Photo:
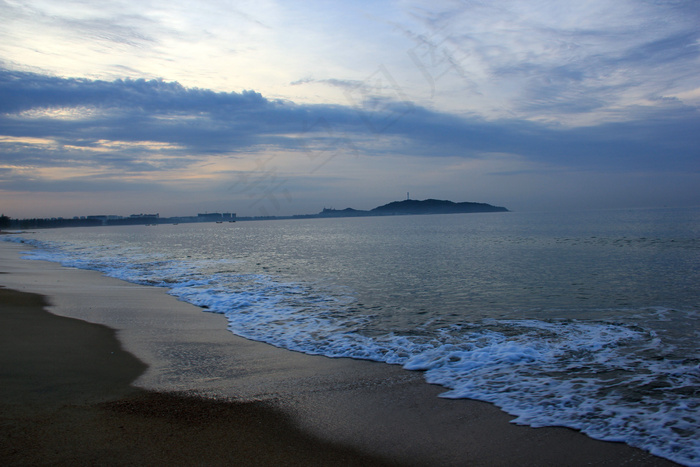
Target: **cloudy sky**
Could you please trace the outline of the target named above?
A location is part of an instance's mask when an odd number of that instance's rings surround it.
[[[404,197],[486,202],[521,211],[700,205],[700,3],[696,0],[529,0],[397,1],[153,0],[97,2],[82,0],[0,0],[0,211],[13,217],[61,216],[158,212],[162,215],[185,215],[207,211],[233,211],[241,215],[282,215],[318,212],[324,207],[368,209]]]

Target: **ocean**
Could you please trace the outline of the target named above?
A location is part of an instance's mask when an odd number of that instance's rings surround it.
[[[426,381],[444,386],[442,397],[476,399],[491,402],[516,417],[514,423],[535,426],[567,426],[597,439],[623,442],[685,465],[700,464],[700,209],[639,209],[562,213],[497,213],[262,221],[145,226],[70,228],[20,233],[2,239],[30,244],[25,257],[58,262],[66,266],[96,270],[125,281],[167,288],[169,293],[209,312],[226,314],[231,333],[307,354],[374,360],[424,372]]]

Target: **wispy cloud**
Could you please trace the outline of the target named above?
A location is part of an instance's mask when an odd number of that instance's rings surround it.
[[[695,2],[615,2],[595,1],[573,4],[569,2],[465,2],[430,5],[407,1],[404,7],[410,14],[410,20],[397,25],[425,56],[424,63],[434,82],[429,83],[438,91],[453,92],[461,79],[466,94],[486,96],[486,101],[500,102],[500,116],[512,115],[521,118],[564,122],[574,124],[634,117],[634,107],[652,100],[697,88],[699,84],[696,77],[700,55],[700,10]],[[471,101],[483,106],[484,100],[472,97]],[[624,117],[621,108],[630,108]],[[468,107],[478,112],[478,107]]]

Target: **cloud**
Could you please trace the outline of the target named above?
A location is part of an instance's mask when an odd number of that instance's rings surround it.
[[[271,100],[254,91],[224,93],[184,87],[177,83],[158,80],[123,80],[109,81],[52,77],[22,72],[0,71],[0,137],[0,148],[3,161],[44,166],[61,166],[98,164],[112,170],[135,171],[162,170],[185,166],[210,155],[242,157],[265,151],[333,151],[340,147],[367,155],[398,154],[420,157],[447,157],[480,158],[489,153],[517,153],[535,162],[564,167],[623,171],[631,168],[649,170],[697,170],[700,120],[698,111],[670,98],[651,107],[636,109],[638,119],[573,128],[553,126],[525,120],[469,118],[439,112],[390,98],[357,100],[357,105],[298,105],[287,101]]]
[[[651,105],[655,99],[676,95],[696,89],[700,54],[700,10],[696,2],[617,1],[555,2],[462,2],[430,3],[416,0],[404,2],[402,7],[410,13],[407,21],[397,23],[397,28],[416,46],[414,50],[422,59],[417,63],[429,81],[438,103],[445,108],[453,101],[472,111],[492,118],[496,116],[562,123],[572,126],[589,125],[606,121],[634,119],[638,105]]]
[[[329,85],[343,89],[355,89],[359,87],[363,87],[365,84],[362,80],[357,80],[325,79],[304,78],[292,82],[290,85],[296,86],[306,84],[316,84],[316,83]]]
[[[260,108],[269,102],[253,90],[240,93],[225,93],[199,89],[186,89],[178,83],[159,80],[118,80],[110,82],[91,79],[50,77],[32,73],[7,71],[1,71],[0,76],[0,113],[14,113],[31,109],[41,108],[45,109],[66,107],[91,106],[108,109],[117,108],[139,109],[143,111],[170,112],[180,111],[195,112],[226,111],[231,108],[240,109]]]

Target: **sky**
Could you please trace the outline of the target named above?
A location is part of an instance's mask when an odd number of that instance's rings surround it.
[[[0,1],[0,211],[11,217],[69,217],[82,215],[152,213],[168,216],[234,211],[240,216],[310,214],[327,207],[366,209],[404,198],[484,202],[521,211],[700,206],[700,3],[696,0],[558,0],[240,1],[118,0],[104,3],[80,0]]]

